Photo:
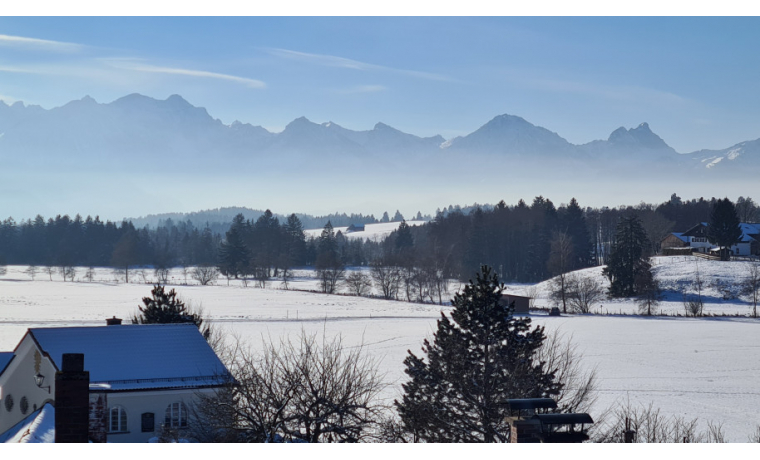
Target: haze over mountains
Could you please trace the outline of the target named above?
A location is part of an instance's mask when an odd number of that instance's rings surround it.
[[[134,93],[105,105],[87,97],[50,110],[17,102],[9,106],[0,101],[0,159],[5,187],[10,187],[13,177],[68,173],[96,178],[119,177],[148,197],[155,194],[180,203],[174,192],[187,196],[188,178],[215,188],[216,196],[246,196],[237,191],[248,183],[263,194],[305,193],[335,202],[325,209],[337,210],[340,202],[354,207],[359,202],[378,206],[382,189],[394,186],[397,199],[408,200],[411,192],[416,199],[405,212],[430,211],[451,202],[498,201],[491,190],[508,182],[510,193],[525,189],[517,198],[540,194],[549,195],[559,186],[565,191],[558,201],[590,192],[589,184],[629,182],[652,189],[666,184],[658,198],[692,187],[698,196],[752,193],[725,189],[720,181],[730,177],[733,183],[752,180],[760,170],[760,139],[740,142],[725,149],[678,153],[644,123],[630,129],[620,127],[605,140],[596,140],[580,145],[570,143],[558,134],[513,115],[498,115],[470,134],[447,140],[440,136],[422,137],[400,131],[381,122],[368,131],[353,131],[332,122],[315,123],[303,117],[294,119],[279,134],[240,121],[227,125],[176,94],[162,101]],[[239,204],[265,208],[277,199],[259,203],[221,202],[218,198],[183,210]],[[176,188],[154,181],[163,174],[175,174]],[[181,209],[154,209],[132,212],[138,214]],[[398,208],[397,201],[389,201],[381,209]],[[293,207],[287,211],[327,212]],[[366,214],[379,212],[375,209],[358,209]],[[701,183],[701,188],[693,188],[695,179]]]
[[[16,163],[21,159],[65,163],[124,158],[129,165],[143,157],[155,160],[195,160],[212,156],[244,160],[282,154],[298,157],[326,154],[337,157],[429,155],[450,152],[471,154],[502,155],[507,159],[542,156],[575,158],[579,161],[605,159],[613,161],[623,155],[635,156],[639,159],[676,160],[685,166],[700,168],[725,168],[734,163],[744,166],[756,159],[760,140],[742,142],[722,150],[708,150],[679,154],[644,123],[633,129],[618,128],[605,140],[597,140],[581,145],[571,144],[558,134],[529,122],[518,116],[505,114],[497,116],[469,135],[446,140],[442,136],[422,137],[402,132],[379,121],[372,130],[358,131],[346,129],[334,122],[315,123],[303,117],[292,120],[281,133],[273,133],[260,126],[237,122],[227,125],[209,115],[206,109],[193,106],[179,95],[173,95],[163,101],[138,94],[132,94],[105,105],[87,96],[50,110],[17,102],[9,106],[0,101],[0,153],[4,162]]]

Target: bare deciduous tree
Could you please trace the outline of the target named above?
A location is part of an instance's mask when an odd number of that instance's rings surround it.
[[[579,313],[589,313],[593,304],[597,303],[605,297],[605,292],[602,283],[592,276],[576,274],[567,276],[567,297],[573,311]]]
[[[698,261],[694,261],[696,266],[694,279],[692,282],[692,287],[697,293],[682,293],[684,307],[687,315],[698,316],[702,316],[704,304],[701,293],[704,282],[702,279],[700,274]]]
[[[698,419],[688,419],[675,415],[669,417],[663,414],[651,404],[647,406],[634,407],[629,403],[616,408],[605,422],[595,428],[592,438],[593,442],[618,443],[628,442],[641,443],[721,443],[726,442],[724,433],[720,424],[707,423],[707,430],[699,431]],[[631,433],[626,441],[626,432]]]
[[[556,330],[546,337],[541,347],[534,358],[537,362],[544,362],[545,368],[555,370],[555,379],[563,384],[559,394],[556,398],[559,412],[589,412],[597,398],[596,392],[597,384],[596,369],[587,370],[581,364],[583,357],[573,340]]]
[[[371,275],[376,286],[384,299],[393,299],[397,298],[398,292],[401,282],[401,276],[399,267],[382,259],[379,259],[371,263]]]
[[[370,277],[361,271],[354,271],[345,277],[344,283],[349,292],[357,296],[365,296],[371,291],[372,285]]]
[[[25,273],[32,279],[30,280],[34,280],[38,270],[37,266],[33,265],[29,265],[25,271]],[[0,273],[0,274],[4,274],[5,273]],[[1,268],[0,271],[2,270]]]
[[[290,282],[293,278],[293,270],[288,266],[284,266],[281,270],[282,285],[285,290],[288,290],[288,286]]]
[[[154,271],[154,274],[156,278],[158,283],[163,285],[167,284],[169,276],[170,271],[169,268],[163,267],[156,267]]]
[[[558,305],[561,304],[564,313],[567,313],[568,295],[568,287],[567,283],[568,279],[567,273],[570,268],[574,252],[570,236],[563,232],[554,232],[551,244],[550,255],[547,266],[551,274],[556,277],[552,279],[552,298]]]
[[[746,275],[742,284],[742,294],[748,296],[753,306],[752,316],[757,319],[757,308],[758,298],[760,294],[760,263],[752,262],[747,266]]]
[[[345,270],[342,265],[335,265],[335,266],[317,269],[316,272],[317,278],[319,282],[320,290],[324,293],[331,294],[335,293],[338,283],[342,280]]]
[[[65,282],[67,279],[73,282],[77,271],[76,267],[69,265],[67,265],[60,268],[60,270]]]
[[[211,284],[217,279],[219,274],[218,269],[214,266],[196,266],[192,271],[192,278],[199,282],[203,286]]]
[[[43,270],[44,272],[49,275],[50,282],[51,280],[52,282],[52,277],[55,272],[56,272],[56,268],[52,266],[48,265],[43,268]]]
[[[94,267],[89,267],[85,273],[84,277],[88,282],[92,283],[94,279],[95,273]]]
[[[655,308],[659,305],[662,298],[662,291],[659,283],[649,271],[646,271],[641,274],[637,280],[637,301],[639,308],[639,313],[651,316]]]
[[[296,342],[284,338],[279,345],[265,344],[260,355],[237,343],[227,366],[236,381],[210,396],[200,396],[191,425],[194,436],[202,441],[253,442],[299,441],[314,442],[355,442],[368,438],[380,415],[381,407],[375,399],[383,387],[375,362],[365,356],[362,346],[345,348],[341,338],[317,340],[316,335],[307,335],[303,332]]]

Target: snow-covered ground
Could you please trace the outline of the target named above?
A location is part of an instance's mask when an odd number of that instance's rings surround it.
[[[401,222],[387,222],[387,223],[365,224],[365,231],[346,233],[347,227],[334,227],[334,231],[337,235],[338,230],[348,238],[353,239],[359,238],[363,240],[368,239],[375,241],[381,241],[397,229]],[[304,231],[307,238],[312,237],[316,238],[320,236],[323,228],[317,229],[309,229]],[[427,221],[410,220],[405,222],[410,226],[426,225]]]
[[[665,413],[722,423],[729,441],[744,442],[760,422],[760,391],[756,386],[760,368],[760,322],[749,318],[696,318],[574,315],[551,317],[535,314],[533,322],[571,336],[584,354],[583,365],[597,370],[599,377],[599,398],[592,416],[617,403],[653,403]],[[302,331],[330,336],[341,333],[347,346],[364,345],[368,353],[376,358],[389,386],[382,395],[389,400],[398,396],[404,376],[402,363],[408,349],[418,353],[423,339],[432,335],[441,311],[449,311],[450,307],[283,290],[276,281],[266,289],[246,287],[234,282],[229,286],[222,279],[217,286],[181,285],[184,276],[176,269],[172,274],[175,288],[182,297],[202,306],[208,316],[230,336],[237,335],[256,347],[269,338],[276,340],[287,335],[294,337]],[[34,282],[24,272],[25,267],[10,266],[5,276],[0,277],[0,351],[12,350],[29,327],[77,325],[103,325],[107,317],[129,318],[150,292],[150,284],[115,283],[111,269],[96,269],[95,282],[63,282],[59,275],[38,274]],[[675,286],[688,277],[688,269],[695,263],[693,258],[657,259],[657,277]],[[714,278],[722,277],[735,283],[742,275],[742,262],[719,266],[726,263],[699,260],[699,269],[707,284]],[[708,303],[705,311],[749,312],[747,304],[740,300],[724,301]],[[632,313],[636,307],[633,301],[605,302],[603,309]],[[294,284],[306,288],[316,287],[315,281],[304,276]],[[683,312],[680,297],[662,308]],[[142,276],[133,273],[129,279],[137,281]],[[528,286],[514,285],[513,293]],[[76,278],[81,279],[85,270],[80,268]],[[716,300],[717,294],[709,294],[708,301]],[[593,274],[600,268],[585,270]]]
[[[707,260],[691,256],[674,256],[672,257],[655,257],[651,259],[654,274],[662,289],[663,299],[656,312],[672,315],[685,314],[684,303],[684,295],[696,294],[695,280],[698,272],[702,282],[702,296],[705,303],[704,314],[749,315],[752,307],[748,302],[748,298],[741,295],[741,283],[747,275],[747,270],[752,262]],[[592,307],[592,312],[597,313],[624,314],[638,314],[638,307],[634,299],[604,299]],[[508,286],[516,292],[524,294],[529,293],[534,286],[537,294],[535,303],[537,307],[548,307],[553,306],[549,300],[550,280],[535,285],[514,285]],[[603,267],[595,267],[572,272],[573,275],[594,277],[607,289],[610,283],[602,274]]]

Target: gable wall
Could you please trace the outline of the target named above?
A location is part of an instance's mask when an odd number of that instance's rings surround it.
[[[15,351],[16,355],[0,377],[0,433],[4,432],[23,419],[37,408],[42,407],[45,402],[54,400],[55,388],[55,368],[51,361],[40,351],[30,334],[26,334]],[[43,389],[36,386],[34,378],[37,373],[44,375]],[[5,403],[7,395],[11,395],[14,401],[11,411],[7,411]],[[24,415],[21,411],[21,403],[22,397],[26,397],[28,401],[28,409]],[[35,358],[35,352],[39,353],[39,363],[37,364]],[[50,393],[46,387],[50,386]]]

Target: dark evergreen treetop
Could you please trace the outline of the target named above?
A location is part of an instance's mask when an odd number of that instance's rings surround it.
[[[208,340],[211,334],[210,326],[203,327],[203,320],[200,314],[191,312],[187,308],[184,302],[178,298],[174,289],[168,292],[165,291],[164,286],[160,285],[155,285],[151,291],[151,297],[144,297],[142,300],[144,306],[138,306],[140,314],[132,318],[133,324],[165,324],[188,323],[195,324],[202,333],[204,337]]]
[[[248,227],[242,214],[238,214],[235,218],[231,227],[225,236],[225,240],[221,243],[219,251],[219,269],[225,276],[238,278],[247,274],[251,255],[249,249],[244,240],[244,235]]]
[[[554,370],[544,369],[544,363],[536,362],[535,354],[545,339],[543,327],[530,328],[531,319],[512,317],[513,305],[506,306],[500,303],[503,286],[490,268],[483,266],[475,282],[471,281],[451,302],[455,308],[450,318],[443,312],[432,343],[425,339],[423,349],[427,359],[418,357],[410,351],[404,362],[409,381],[403,384],[404,394],[402,400],[395,403],[405,427],[418,439],[430,442],[506,442],[509,438],[507,399],[557,396],[562,386],[555,379]]]
[[[651,270],[651,266],[648,261],[648,238],[640,219],[635,214],[621,218],[617,226],[616,239],[607,266],[603,269],[603,273],[611,282],[609,293],[611,297],[630,297],[638,294],[636,280],[642,278],[642,272]]]
[[[397,251],[402,251],[413,247],[414,245],[413,237],[409,225],[403,220],[402,220],[396,232],[395,246]]]
[[[724,260],[728,255],[725,249],[741,241],[742,233],[740,226],[740,221],[734,205],[728,198],[723,199],[718,199],[713,206],[707,231],[707,238],[710,243],[721,247],[721,256]]]

